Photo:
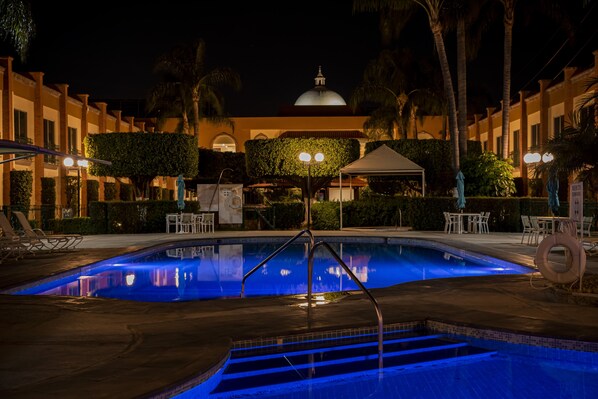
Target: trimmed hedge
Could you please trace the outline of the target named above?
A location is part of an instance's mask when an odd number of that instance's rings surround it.
[[[129,201],[125,202],[95,202],[90,204],[90,217],[93,225],[92,232],[96,234],[124,234],[157,233],[165,232],[165,215],[168,213],[178,213],[177,201]],[[198,201],[185,201],[185,212],[198,213],[200,209]]]

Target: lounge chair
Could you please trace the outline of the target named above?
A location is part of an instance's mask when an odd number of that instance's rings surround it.
[[[27,249],[21,241],[19,237],[12,237],[0,236],[0,264],[7,258],[11,258],[18,259],[22,258],[27,251]]]
[[[38,239],[44,244],[45,248],[51,251],[66,250],[76,249],[74,248],[79,245],[83,238],[83,236],[79,234],[47,234],[41,229],[32,227],[24,214],[19,211],[13,211],[13,212],[21,226],[24,236],[30,239]]]
[[[18,244],[14,244],[22,247],[18,250],[22,250],[24,252],[33,254],[38,251],[42,251],[47,249],[46,245],[39,239],[34,237],[24,237],[20,235],[15,231],[8,218],[3,212],[0,212],[0,229],[2,229],[3,237],[4,238],[20,243]]]
[[[581,241],[582,241],[582,245],[585,251],[587,256],[594,256],[598,255],[598,237],[583,237]]]

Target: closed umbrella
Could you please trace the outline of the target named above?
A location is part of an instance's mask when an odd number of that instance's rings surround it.
[[[456,177],[457,183],[457,194],[456,207],[461,210],[465,208],[466,201],[465,197],[464,188],[464,176],[461,171],[459,171]]]
[[[179,175],[176,182],[177,186],[177,206],[180,211],[182,211],[185,207],[184,197],[185,189],[185,184],[183,179],[183,175]]]
[[[558,216],[560,203],[558,196],[559,186],[559,182],[558,177],[556,173],[551,173],[549,176],[546,187],[548,194],[548,205],[551,211],[554,216]]]

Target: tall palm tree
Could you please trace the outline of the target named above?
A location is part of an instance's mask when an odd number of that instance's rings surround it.
[[[156,111],[157,122],[157,126],[161,126],[164,121],[170,117],[181,117],[181,122],[176,131],[188,134],[190,131],[190,127],[188,115],[192,111],[191,102],[182,85],[167,74],[165,74],[162,82],[157,83],[150,91],[147,97],[146,108],[148,112]]]
[[[512,59],[512,34],[514,22],[515,8],[517,0],[499,0],[504,8],[504,15],[503,19],[504,29],[503,52],[503,79],[502,102],[502,158],[507,159],[509,155],[509,134],[510,112],[511,73]]]
[[[206,45],[204,39],[198,39],[190,45],[183,45],[175,47],[172,51],[158,58],[154,71],[164,73],[166,78],[164,83],[179,85],[179,88],[165,88],[165,93],[172,93],[178,90],[183,114],[187,112],[186,103],[191,102],[193,134],[197,137],[199,133],[199,125],[200,119],[207,119],[215,123],[225,123],[234,128],[232,120],[224,115],[224,101],[219,89],[226,86],[239,90],[241,86],[240,75],[230,68],[222,67],[208,70],[206,62]]]
[[[462,160],[467,156],[467,119],[468,113],[467,90],[467,61],[475,58],[480,48],[482,32],[491,26],[487,17],[490,13],[491,8],[486,7],[489,2],[488,0],[452,0],[447,8],[448,12],[444,14],[444,20],[446,21],[448,29],[455,29],[456,33],[457,51],[457,105],[458,109],[457,116],[459,132],[459,153]]]
[[[414,7],[421,7],[427,15],[429,26],[433,36],[443,78],[444,93],[448,103],[449,117],[449,126],[451,141],[453,151],[452,167],[455,175],[460,168],[459,151],[459,133],[457,119],[457,112],[455,96],[450,69],[446,52],[443,35],[445,31],[443,24],[440,18],[445,0],[354,0],[353,5],[354,11],[367,11],[390,12],[405,10]]]
[[[498,0],[502,5],[504,10],[503,25],[504,25],[503,56],[503,81],[502,114],[502,155],[503,159],[508,158],[510,145],[509,140],[510,136],[509,131],[510,117],[512,49],[513,37],[513,26],[515,22],[515,11],[518,0]],[[532,15],[541,14],[550,18],[554,21],[558,22],[560,27],[564,28],[567,34],[571,34],[575,28],[573,23],[570,18],[574,15],[590,5],[593,0],[569,1],[571,0],[538,0],[532,1],[528,0],[520,4],[528,8],[522,13],[525,15]]]
[[[426,68],[426,60],[416,60],[412,53],[409,49],[394,50],[383,50],[378,58],[368,64],[364,73],[363,81],[353,92],[349,104],[355,109],[364,104],[371,104],[376,107],[364,124],[364,128],[370,137],[378,139],[382,136],[391,139],[408,139],[408,129],[417,119],[422,120],[426,113],[435,115],[440,107],[437,104],[438,95],[430,88],[424,86],[424,82],[428,84],[434,80],[429,78],[429,72],[432,68]]]
[[[9,41],[14,47],[23,62],[26,58],[28,49],[31,41],[35,34],[35,25],[32,17],[30,5],[28,1],[20,0],[0,0],[0,39]]]

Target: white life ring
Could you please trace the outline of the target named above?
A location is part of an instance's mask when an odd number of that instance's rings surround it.
[[[571,283],[578,280],[584,274],[586,267],[586,255],[584,249],[574,236],[563,233],[556,233],[545,237],[538,246],[534,262],[544,277],[547,279],[557,283]],[[547,260],[551,249],[556,246],[563,246],[569,251],[566,254],[566,270],[555,269],[553,264]]]
[[[238,209],[242,208],[243,204],[242,198],[238,195],[234,194],[236,195],[234,195],[228,199],[228,206],[233,209]]]

